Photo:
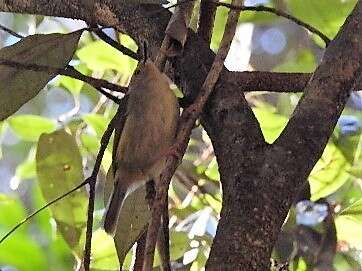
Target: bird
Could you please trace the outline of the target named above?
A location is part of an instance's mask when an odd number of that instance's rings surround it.
[[[114,149],[113,160],[109,173],[113,178],[113,189],[106,208],[103,227],[107,233],[114,236],[116,231],[120,213],[124,200],[128,193],[141,184],[150,180],[159,181],[161,172],[164,168],[167,156],[175,142],[177,125],[179,116],[179,106],[177,98],[170,87],[170,81],[165,74],[161,72],[151,60],[147,59],[140,67],[138,71],[132,77],[129,87],[125,123],[118,140],[117,145]]]

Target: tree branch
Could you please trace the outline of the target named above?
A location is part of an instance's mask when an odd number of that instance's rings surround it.
[[[84,252],[84,257],[83,262],[85,271],[89,271],[90,263],[91,249],[91,245],[93,222],[94,205],[95,195],[95,190],[97,178],[98,173],[100,168],[104,153],[107,147],[112,134],[115,127],[122,129],[125,121],[125,116],[127,99],[123,98],[120,104],[117,112],[110,122],[100,141],[100,148],[98,152],[94,167],[93,168],[91,176],[89,178],[89,182],[90,188],[89,195],[88,216],[87,221],[86,240]]]
[[[223,68],[223,64],[228,52],[235,33],[240,11],[230,10],[224,33],[218,52],[214,59],[213,64],[203,84],[198,96],[193,104],[184,110],[181,116],[175,145],[177,150],[179,151],[180,157],[169,157],[164,170],[161,175],[161,179],[156,190],[156,197],[152,209],[152,214],[147,233],[145,259],[143,271],[147,271],[152,270],[152,268],[155,246],[163,208],[169,185],[170,180],[186,150],[190,135],[196,120],[201,113],[205,104],[215,85]],[[233,4],[239,5],[243,2],[240,0],[233,0]]]
[[[144,259],[145,252],[146,240],[147,231],[145,231],[139,238],[137,241],[136,251],[135,258],[135,262],[133,268],[134,271],[142,271],[142,270]]]
[[[330,39],[324,34],[320,31],[314,27],[308,24],[289,14],[281,10],[280,10],[273,8],[260,5],[261,6],[247,6],[237,7],[231,4],[226,3],[222,2],[213,2],[215,5],[227,7],[231,9],[238,9],[244,11],[255,11],[266,12],[274,14],[278,16],[283,17],[305,28],[311,32],[319,36],[325,43],[328,46]]]
[[[128,48],[124,46],[120,43],[116,41],[111,38],[105,33],[103,31],[101,28],[99,28],[92,31],[101,39],[111,46],[115,48],[125,55],[126,55],[136,60],[140,60],[141,59],[139,55]]]
[[[361,39],[362,35],[362,2],[359,1],[334,40],[327,49],[321,63],[308,83],[305,89],[304,95],[297,106],[288,124],[276,142],[274,149],[287,153],[287,157],[294,157],[290,161],[293,165],[289,164],[288,162],[284,163],[284,167],[294,168],[296,171],[292,173],[300,175],[301,168],[307,175],[321,155],[351,92],[362,73],[362,43]],[[300,150],[304,150],[301,154]]]
[[[210,16],[214,16],[216,11],[216,7],[221,6],[226,7],[230,9],[236,9],[242,11],[268,12],[287,19],[305,28],[311,32],[317,35],[328,45],[331,40],[324,34],[320,31],[314,27],[306,23],[290,14],[278,9],[261,5],[255,6],[237,6],[227,3],[216,1],[209,1],[201,1],[200,16],[200,25],[202,32],[198,32],[203,38],[208,37],[204,40],[209,42],[210,28],[210,24],[212,28],[214,18]],[[173,6],[178,6],[190,2],[190,0],[186,0],[177,3]]]
[[[212,0],[201,0],[200,13],[199,21],[198,34],[209,44],[210,44],[212,36],[212,32],[217,8],[217,6],[209,2]]]
[[[98,1],[96,5],[97,9],[91,15],[87,9],[80,5],[78,0],[70,0],[65,3],[59,0],[48,2],[40,4],[38,0],[28,0],[26,6],[22,0],[14,0],[6,5],[0,1],[0,11],[55,16],[85,20],[90,17],[94,16],[98,24],[106,26],[113,26],[119,31],[125,32],[131,35],[138,41],[147,40],[151,49],[151,55],[154,56],[159,45],[159,41],[163,39],[162,34],[169,19],[169,14],[166,10],[160,11],[159,7],[150,7],[147,11],[141,7],[131,7],[118,1]],[[235,95],[237,95],[237,91],[260,91],[291,92],[301,92],[312,74],[293,73],[289,74],[262,72],[230,72],[226,71],[221,75],[220,82],[226,83],[235,89]],[[362,89],[362,78],[356,86],[356,90]],[[203,45],[202,54],[207,47]],[[236,83],[239,85],[239,89],[235,88]],[[152,16],[152,14],[157,12],[157,16]],[[133,14],[134,16],[130,18],[128,14]],[[152,25],[148,22],[152,19]],[[153,17],[148,18],[149,14]]]
[[[128,88],[124,87],[114,84],[102,79],[99,79],[84,75],[78,71],[73,67],[68,65],[65,69],[35,64],[22,63],[15,61],[3,59],[0,59],[0,65],[4,65],[12,67],[18,69],[22,69],[34,71],[40,71],[53,73],[70,77],[74,79],[80,80],[90,85],[96,89],[102,94],[111,100],[118,104],[120,102],[118,98],[109,93],[102,89],[104,88],[109,89],[113,91],[125,93],[127,92]]]

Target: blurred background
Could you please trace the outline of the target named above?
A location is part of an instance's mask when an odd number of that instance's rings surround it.
[[[290,261],[289,270],[308,270],[315,254],[324,251],[326,257],[332,260],[335,270],[361,270],[362,256],[362,172],[361,141],[362,95],[356,90],[352,95],[344,112],[322,156],[309,177],[311,197],[301,197],[302,201],[292,208],[272,257],[278,264]],[[36,167],[36,151],[40,134],[62,129],[73,133],[78,147],[82,165],[81,171],[84,176],[90,175],[99,146],[99,140],[118,107],[87,84],[64,76],[57,76],[33,99],[22,107],[17,113],[0,123],[0,232],[1,236],[29,214],[42,206],[49,200],[46,195],[47,189],[39,182]],[[201,125],[193,131],[187,152],[173,179],[169,192],[170,227],[171,237],[171,255],[174,270],[203,270],[215,234],[221,207],[221,196],[218,169],[211,142]],[[292,22],[268,13],[242,12],[237,32],[225,64],[230,71],[242,71],[313,72],[320,61],[324,50],[324,44],[321,39]],[[72,203],[68,209],[59,204],[38,214],[28,223],[22,226],[0,245],[0,271],[55,270],[77,270],[83,244],[87,199],[85,191],[76,204]],[[126,86],[138,62],[126,56],[89,33],[84,33],[73,59],[70,64],[82,73]],[[330,38],[334,37],[357,1],[353,0],[274,0],[246,0],[245,5],[250,6],[262,4],[281,9],[314,26]],[[245,94],[259,121],[267,142],[272,143],[281,132],[301,95],[290,89],[290,93],[249,92]],[[97,190],[92,269],[97,270],[119,270],[117,254],[112,240],[99,227],[104,209],[103,198],[103,184],[111,159],[112,147],[110,143],[103,160]],[[57,32],[67,33],[86,26],[80,21],[61,18],[0,13],[0,24],[5,26],[24,36]],[[217,51],[227,17],[228,9],[220,7],[217,12],[211,46],[212,50]],[[129,36],[107,30],[107,34],[136,52],[137,46]],[[67,223],[74,226],[75,233],[55,219],[54,213],[60,214],[66,210],[73,212]],[[16,43],[20,39],[0,30],[0,42],[2,47]],[[198,2],[192,20],[192,28],[197,29]],[[129,268],[132,262],[132,251],[126,257],[125,268]],[[49,186],[61,186],[60,180],[49,179]],[[83,180],[78,180],[70,185],[69,189]],[[156,258],[155,269],[160,262]]]

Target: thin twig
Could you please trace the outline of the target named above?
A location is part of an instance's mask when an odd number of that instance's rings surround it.
[[[278,16],[283,17],[305,28],[311,32],[319,36],[325,43],[327,47],[331,40],[324,34],[320,31],[314,27],[291,15],[281,10],[273,8],[260,5],[261,6],[243,6],[239,7],[232,4],[221,2],[213,2],[214,5],[226,7],[232,9],[236,10],[235,9],[243,11],[255,11],[272,13]]]
[[[22,37],[23,39],[23,36],[8,28],[3,25],[0,24],[0,29],[8,33],[13,36],[21,39]]]
[[[159,251],[162,256],[163,260],[162,263],[162,267],[163,271],[171,271],[170,258],[170,245],[169,226],[169,222],[168,201],[168,197],[165,197],[165,201],[162,216],[162,234],[161,234],[159,239],[159,243],[163,243],[161,245],[163,249]]]
[[[285,73],[275,72],[253,71],[246,71],[242,72],[227,72],[223,78],[221,78],[222,82],[239,86],[240,91],[246,92],[251,91],[265,91],[274,92],[293,93],[302,92],[305,86],[309,80],[312,74],[310,73]],[[24,69],[36,71],[49,71],[80,80],[96,88],[105,88],[115,92],[127,93],[128,89],[127,87],[123,87],[109,82],[103,79],[99,79],[84,75],[76,70],[73,66],[68,66],[66,70],[53,67],[45,66],[41,65],[20,63],[15,61],[5,60],[0,60],[0,65],[6,65],[20,69]],[[354,91],[358,91],[362,90],[362,77],[357,82],[353,90]],[[187,105],[186,103],[182,105]]]
[[[144,254],[146,243],[147,229],[139,238],[137,241],[136,254],[135,258],[135,262],[133,268],[134,271],[142,271],[142,269],[144,258]]]
[[[123,87],[103,79],[99,79],[89,76],[83,74],[77,70],[72,66],[67,66],[65,70],[60,72],[59,74],[71,77],[75,79],[77,79],[87,83],[92,86],[96,88],[105,88],[115,92],[125,93],[129,90],[128,89],[127,87]]]
[[[147,236],[145,254],[144,259],[143,266],[142,270],[151,270],[153,263],[155,246],[158,238],[159,228],[160,221],[158,221],[156,228],[154,228],[150,234],[149,230],[151,226],[150,223],[147,232]],[[167,33],[163,41],[161,47],[155,60],[155,64],[161,72],[163,70],[167,60],[167,55],[166,53],[172,44],[172,39]],[[191,17],[191,13],[194,5],[191,4],[187,6],[176,10],[172,16],[176,18],[180,13],[184,14],[186,27],[188,26]],[[164,238],[160,238],[163,240],[162,244],[167,251],[163,251],[164,260],[163,263],[165,267],[170,269],[169,258],[169,243],[165,246],[166,240],[169,242],[169,236]],[[155,212],[154,209],[156,205],[155,199],[152,203],[152,214]],[[171,18],[169,22],[169,27],[172,22],[174,18]],[[158,218],[161,219],[162,211],[160,211]],[[163,201],[159,207],[162,208]],[[168,231],[164,234],[168,234]],[[186,33],[187,36],[187,30]]]
[[[105,33],[104,33],[102,29],[99,28],[93,31],[98,37],[111,46],[115,48],[125,55],[126,55],[136,60],[140,60],[141,59],[139,55],[135,52],[124,46],[120,43],[116,41],[111,38]]]
[[[94,78],[81,73],[72,66],[68,65],[64,68],[59,68],[42,65],[22,63],[14,61],[3,59],[5,60],[1,60],[0,64],[9,66],[21,69],[27,69],[35,71],[41,71],[52,72],[79,80],[89,84],[98,90],[101,88],[106,88],[112,91],[126,93],[128,89],[112,83],[107,81],[108,80]],[[25,37],[8,28],[0,24],[0,29],[18,38],[23,38]],[[101,28],[94,28],[88,27],[83,30],[96,31],[98,30],[104,33]],[[111,99],[108,94],[101,93]],[[125,55],[127,53],[122,51]],[[110,39],[107,35],[103,34],[106,36]],[[133,53],[132,51],[126,48]],[[114,43],[118,44],[117,42]]]
[[[270,7],[262,6],[263,5],[255,6],[236,6],[228,3],[222,2],[217,2],[211,1],[208,3],[218,6],[223,6],[232,9],[237,9],[243,11],[248,11],[267,12],[272,13],[278,16],[283,17],[305,28],[311,32],[317,35],[324,41],[327,46],[331,40],[323,33],[321,31],[297,18],[281,10]],[[192,0],[183,0],[185,1],[180,1],[166,8],[168,9],[191,2]],[[162,12],[163,11],[158,11],[154,13],[155,15],[160,12]]]
[[[72,189],[54,199],[43,206],[39,209],[35,211],[31,214],[25,218],[17,224],[2,237],[0,241],[0,244],[5,240],[14,232],[21,226],[31,219],[33,217],[39,213],[53,204],[57,202],[74,192],[82,187],[88,183],[89,179],[89,178],[84,181]]]
[[[124,118],[126,110],[126,98],[122,98],[117,112],[110,122],[100,141],[100,146],[92,173],[89,179],[90,190],[89,191],[89,195],[88,216],[87,221],[86,240],[84,252],[84,257],[83,261],[84,265],[84,270],[89,271],[90,264],[91,246],[92,233],[93,223],[93,218],[95,195],[95,190],[97,178],[98,173],[100,168],[104,153],[107,147],[115,126],[122,125],[124,122]]]
[[[95,88],[103,94],[109,98],[117,102],[114,96],[111,97],[109,93],[105,93],[101,88],[105,88],[117,92],[126,93],[128,89],[127,87],[122,87],[118,85],[109,82],[103,79],[99,79],[84,75],[71,66],[67,66],[66,69],[48,66],[36,64],[23,63],[15,61],[4,59],[0,59],[0,65],[4,65],[12,67],[18,69],[22,69],[34,71],[39,72],[47,72],[67,76],[87,83]]]
[[[196,120],[201,113],[205,104],[215,85],[218,79],[235,33],[238,20],[240,14],[240,10],[230,10],[225,28],[225,31],[217,54],[211,68],[199,93],[199,96],[195,99],[195,103],[183,111],[179,125],[175,146],[179,153],[179,157],[171,156],[167,161],[166,166],[161,175],[161,179],[156,190],[156,197],[152,209],[151,221],[148,228],[146,245],[145,258],[143,269],[143,271],[148,271],[152,270],[155,246],[157,240],[157,236],[164,204],[171,178],[181,160],[182,157],[186,150],[192,129]],[[241,0],[233,0],[232,4],[236,6],[241,4]]]

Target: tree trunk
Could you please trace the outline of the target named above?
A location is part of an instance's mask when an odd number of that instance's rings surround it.
[[[328,47],[323,60],[306,87],[305,93],[287,126],[273,145],[266,144],[257,121],[238,86],[232,79],[231,73],[224,70],[202,116],[202,122],[212,141],[219,166],[223,193],[223,204],[220,221],[207,264],[207,270],[227,270],[264,271],[269,270],[271,253],[282,224],[292,203],[297,190],[306,180],[310,172],[322,153],[324,148],[343,109],[350,92],[362,72],[361,62],[362,56],[362,2],[358,1],[354,10],[336,38]],[[94,1],[96,8],[91,10],[77,0],[55,0],[50,2],[34,0],[0,1],[0,11],[4,11],[67,17],[82,19],[104,25],[114,25],[117,30],[125,32],[135,38],[138,42],[147,41],[152,55],[158,51],[170,13],[165,11],[152,16],[152,10],[128,5],[119,0]],[[187,101],[192,101],[200,88],[212,63],[214,55],[207,44],[191,31],[182,57],[173,60],[169,74],[185,93]]]

